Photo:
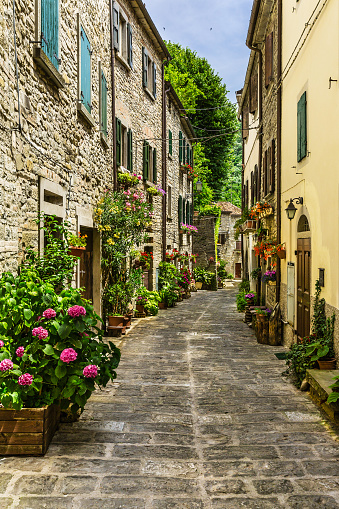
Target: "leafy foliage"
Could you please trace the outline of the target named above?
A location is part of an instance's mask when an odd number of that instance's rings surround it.
[[[227,166],[227,178],[225,181],[222,191],[222,200],[228,201],[241,208],[242,204],[242,136],[241,127],[239,124],[239,132],[235,140],[234,146],[231,150],[230,155],[228,159]]]
[[[226,86],[222,83],[222,79],[212,68],[206,59],[198,56],[196,52],[169,41],[167,45],[172,59],[166,67],[165,78],[171,81],[189,116],[196,131],[198,137],[205,138],[202,142],[209,165],[210,172],[206,180],[215,193],[214,199],[219,199],[222,194],[223,185],[227,175],[228,158],[230,157],[237,131],[239,127],[235,107],[228,99]],[[183,79],[179,80],[181,75]]]
[[[310,338],[304,338],[301,342],[297,344],[293,344],[288,352],[287,351],[286,358],[287,369],[284,374],[290,374],[294,377],[295,385],[299,388],[306,375],[306,370],[314,367],[316,361],[312,361],[308,353],[309,342]]]
[[[43,253],[39,253],[31,249],[27,250],[25,263],[22,267],[34,266],[36,272],[43,281],[48,282],[56,289],[60,290],[68,286],[73,276],[75,266],[77,262],[77,258],[69,254],[69,246],[73,236],[70,232],[70,224],[66,220],[62,223],[54,216],[50,216],[41,214],[37,222],[39,229],[39,233],[43,231],[45,241],[45,245]]]

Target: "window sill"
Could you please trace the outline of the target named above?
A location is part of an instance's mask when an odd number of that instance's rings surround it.
[[[132,69],[128,62],[120,53],[116,51],[115,57],[116,55],[116,60],[123,65],[126,69],[126,70],[131,71]]]
[[[100,138],[102,143],[106,149],[110,147],[109,146],[107,136],[104,132],[100,131]]]
[[[156,99],[153,94],[153,93],[148,90],[148,88],[144,87],[144,90],[147,95],[154,101],[156,100]]]
[[[86,121],[91,127],[93,127],[95,126],[95,122],[92,116],[85,107],[82,103],[78,102],[77,105],[77,109],[79,113]]]
[[[37,46],[33,46],[33,58],[36,63],[45,73],[58,88],[65,88],[65,82],[61,75],[55,67],[51,62],[44,52],[41,47]]]

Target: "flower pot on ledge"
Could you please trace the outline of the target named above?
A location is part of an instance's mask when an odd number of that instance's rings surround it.
[[[86,250],[86,247],[81,246],[83,247],[70,246],[69,249],[70,254],[75,257],[80,257],[82,253]]]
[[[277,256],[281,259],[286,259],[286,251],[285,249],[283,250],[277,251]]]
[[[336,366],[336,359],[334,358],[332,359],[324,360],[318,360],[317,362],[320,370],[335,370]]]

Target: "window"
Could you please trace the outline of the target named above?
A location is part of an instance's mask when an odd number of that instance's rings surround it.
[[[307,153],[307,112],[306,108],[307,104],[306,97],[306,91],[305,91],[298,102],[297,109],[297,161],[299,162],[306,157]]]
[[[169,184],[168,186],[167,193],[167,213],[168,217],[172,218],[172,188]]]
[[[133,33],[132,28],[128,21],[128,17],[115,1],[113,12],[113,39],[114,47],[117,51],[117,58],[126,65],[127,63],[130,68],[133,68]]]
[[[100,64],[99,66],[99,74],[100,80],[99,82],[100,86],[99,90],[100,116],[100,130],[101,138],[107,145],[107,137],[108,133],[107,126],[107,90],[108,92],[107,81],[105,75],[102,69]]]
[[[226,233],[220,233],[219,236],[218,240],[218,244],[224,245],[225,243],[226,245]]]
[[[127,132],[127,169],[131,172],[133,169],[133,134],[131,129],[130,128]]]
[[[56,69],[58,70],[60,61],[59,56],[59,0],[41,0],[41,47],[44,52]]]
[[[122,164],[122,128],[120,118],[119,120],[116,116],[116,156],[117,166],[121,166]]]
[[[183,199],[181,195],[179,195],[178,200],[178,226],[180,230],[181,223],[183,222]]]
[[[258,73],[251,75],[250,86],[250,113],[254,114],[258,107]]]
[[[157,184],[157,152],[156,148],[152,148],[147,141],[144,141],[143,152],[143,179]]]
[[[186,224],[190,224],[190,202],[187,201],[186,206]]]
[[[143,66],[142,71],[142,81],[144,89],[148,91],[156,99],[157,87],[157,70],[155,62],[151,58],[147,49],[144,46],[142,49],[142,62]]]
[[[310,228],[308,220],[306,216],[304,215],[302,215],[299,220],[297,230],[299,232],[303,232],[310,231]]]
[[[92,113],[91,94],[91,58],[92,54],[91,45],[85,30],[78,17],[78,31],[79,29],[78,38],[78,106],[78,110],[89,124],[93,127],[96,125],[91,114]]]
[[[268,87],[270,83],[273,79],[273,32],[272,32],[266,37],[265,50],[265,86]]]
[[[247,104],[243,109],[242,114],[242,135],[243,139],[247,138],[249,134],[249,108]]]
[[[183,160],[183,135],[181,131],[179,131],[179,163],[182,164]]]
[[[173,153],[173,144],[172,133],[170,129],[169,131],[169,149],[168,147],[169,155],[171,155],[172,157]]]
[[[33,58],[37,65],[42,69],[57,88],[63,88],[65,84],[64,80],[59,72],[59,66],[61,62],[59,55],[59,0],[36,0],[36,8],[35,41],[40,41],[34,43],[33,50]]]

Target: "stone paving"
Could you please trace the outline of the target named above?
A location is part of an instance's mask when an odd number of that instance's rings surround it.
[[[333,433],[307,395],[296,390],[281,374],[285,363],[276,359],[273,353],[282,349],[257,344],[252,331],[242,321],[234,306],[235,289],[214,292],[199,292],[173,309],[161,311],[157,317],[141,320],[128,336],[121,341],[122,357],[117,381],[105,390],[94,393],[79,423],[62,424],[44,458],[1,458],[0,507],[34,509],[212,509],[339,508],[339,445]]]

